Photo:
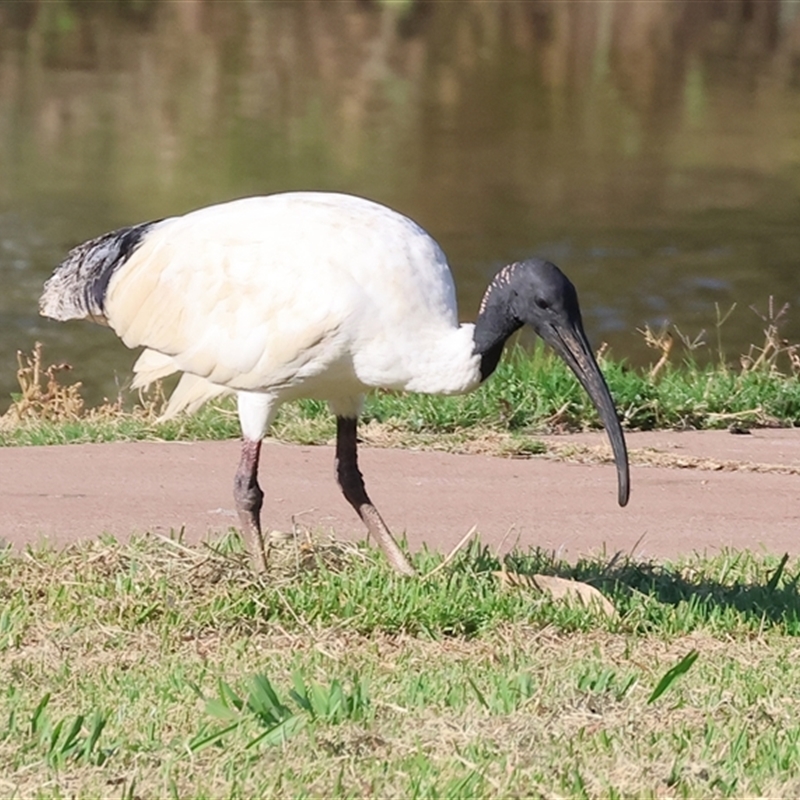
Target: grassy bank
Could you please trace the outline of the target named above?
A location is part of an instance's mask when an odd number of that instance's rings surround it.
[[[499,582],[495,573],[502,564],[477,544],[425,581],[398,579],[373,550],[329,543],[286,542],[275,552],[272,575],[254,579],[234,537],[201,549],[147,536],[125,544],[109,540],[84,543],[59,553],[45,550],[0,557],[0,790],[5,797],[510,797],[671,797],[796,796],[800,786],[800,701],[796,692],[800,609],[795,586],[800,564],[738,553],[662,566],[605,558],[568,565],[538,552],[511,556],[503,566],[519,574],[546,573],[582,579],[601,589],[617,608],[614,616]],[[415,561],[424,574],[440,563],[440,557],[423,553]]]
[[[796,797],[800,791],[800,644],[800,560],[733,552],[660,565],[602,556],[568,564],[542,552],[515,553],[501,560],[475,542],[445,564],[440,554],[415,554],[420,579],[400,579],[371,548],[307,538],[277,540],[269,575],[254,575],[235,534],[201,547],[155,536],[85,541],[65,549],[0,550],[0,796],[13,798],[280,797]],[[363,433],[373,444],[536,453],[540,430],[593,428],[597,415],[567,369],[540,350],[530,356],[515,351],[483,389],[466,397],[442,398],[376,393],[367,399]],[[756,358],[734,370],[720,362],[702,367],[690,361],[638,371],[607,358],[601,363],[628,429],[799,423],[800,389],[792,365]],[[0,427],[3,445],[121,439],[225,438],[239,435],[230,400],[174,422],[157,422],[163,399],[157,392],[126,408],[120,402],[86,411],[78,388],[38,356],[20,365],[20,394]],[[335,433],[325,404],[305,402],[284,409],[274,433],[288,441],[323,442]],[[552,597],[541,575],[571,579],[602,593],[612,609]]]
[[[367,396],[362,423],[371,443],[461,450],[479,447],[501,453],[538,452],[537,432],[586,430],[600,426],[594,407],[565,364],[540,347],[531,353],[517,348],[506,357],[490,380],[472,394],[450,397],[400,394],[381,390]],[[800,425],[800,386],[792,353],[777,347],[745,360],[735,369],[720,360],[702,365],[688,358],[678,364],[663,363],[652,368],[630,368],[623,362],[601,357],[601,365],[625,427],[631,431],[664,428],[722,428],[731,426]],[[215,439],[239,436],[234,404],[231,398],[210,404],[195,415],[166,422],[157,421],[165,397],[161,386],[147,396],[130,398],[89,410],[84,408],[79,385],[69,385],[55,367],[45,368],[38,353],[20,365],[20,392],[0,424],[0,446],[145,439]],[[283,440],[305,443],[323,443],[334,437],[335,426],[325,402],[306,400],[282,408],[272,433]]]

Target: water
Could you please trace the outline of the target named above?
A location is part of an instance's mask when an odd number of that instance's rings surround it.
[[[36,2],[0,4],[0,412],[15,387],[16,352],[42,340],[47,360],[70,362],[92,401],[117,394],[135,358],[107,329],[81,322],[58,325],[37,317],[40,285],[72,245],[108,230],[243,195],[299,189],[343,190],[373,198],[412,216],[438,239],[452,261],[463,318],[472,318],[492,271],[511,260],[538,253],[558,262],[578,286],[589,337],[638,364],[656,359],[635,329],[671,323],[692,339],[703,329],[716,349],[715,313],[739,304],[721,334],[731,360],[761,338],[762,320],[747,307],[790,303],[783,334],[800,341],[800,224],[800,4],[792,2],[707,2],[650,0],[646,3],[344,2],[335,3],[181,2]]]

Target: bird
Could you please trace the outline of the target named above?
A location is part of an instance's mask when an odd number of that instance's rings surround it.
[[[87,319],[111,327],[128,348],[144,347],[133,366],[135,389],[175,373],[182,373],[162,417],[195,411],[205,402],[224,393],[236,393],[242,441],[233,494],[240,524],[257,550],[264,570],[268,564],[260,516],[264,494],[258,479],[261,444],[281,404],[301,398],[326,400],[336,420],[335,471],[341,490],[397,572],[410,577],[416,572],[368,495],[358,463],[357,426],[365,394],[376,388],[434,394],[458,394],[474,390],[494,373],[508,338],[526,323],[567,363],[591,398],[606,429],[616,462],[619,506],[629,499],[629,466],[625,441],[614,403],[584,331],[576,289],[560,269],[544,259],[529,258],[502,266],[487,286],[474,323],[459,323],[454,280],[440,244],[411,218],[371,200],[343,193],[297,191],[231,200],[172,217],[141,223],[110,232],[72,248],[44,285],[39,305],[41,315],[57,320]]]

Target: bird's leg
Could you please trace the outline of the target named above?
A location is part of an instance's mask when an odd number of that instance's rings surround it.
[[[339,484],[346,499],[353,507],[383,550],[391,566],[398,572],[408,577],[416,574],[414,570],[366,493],[362,475],[358,467],[357,456],[357,418],[337,417],[336,471]]]
[[[245,437],[243,441],[240,462],[235,476],[234,487],[234,497],[241,524],[252,542],[257,546],[260,560],[265,571],[267,568],[267,557],[264,539],[260,522],[260,514],[264,496],[257,479],[261,441],[254,441]]]

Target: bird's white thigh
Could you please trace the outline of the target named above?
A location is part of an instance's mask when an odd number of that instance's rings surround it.
[[[329,399],[329,406],[334,416],[344,418],[358,418],[363,410],[364,395],[356,395],[333,399]]]
[[[243,436],[252,441],[260,441],[265,435],[277,411],[279,404],[274,395],[264,393],[239,391],[237,396],[238,406],[238,415]]]

